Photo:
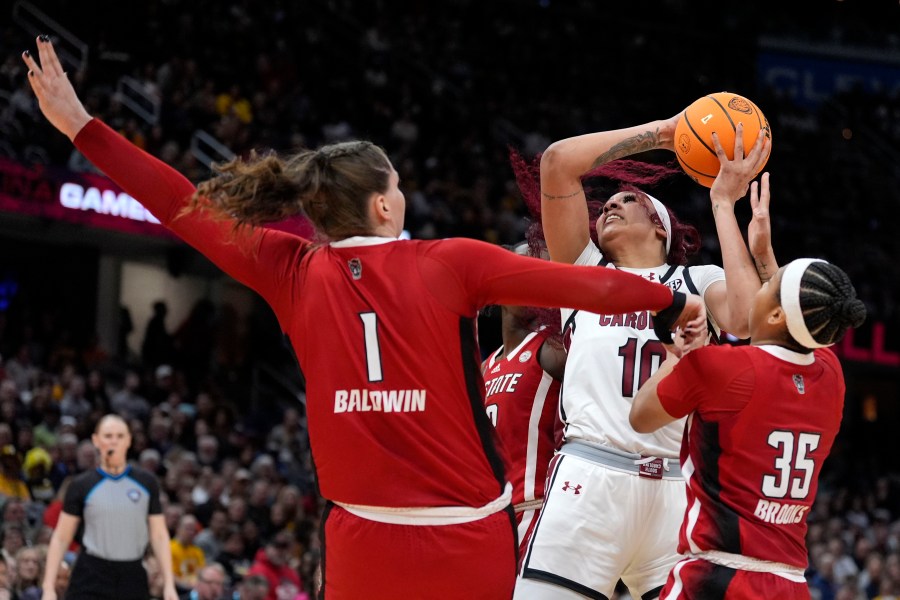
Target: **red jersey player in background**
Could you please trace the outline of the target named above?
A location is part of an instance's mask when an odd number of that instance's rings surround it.
[[[196,188],[175,170],[137,148],[86,112],[68,79],[47,36],[37,38],[40,65],[28,51],[22,55],[41,109],[49,122],[66,135],[87,158],[168,227],[230,275],[258,292],[272,307],[306,374],[309,436],[320,494],[328,500],[321,524],[323,595],[327,599],[460,598],[509,598],[514,587],[516,546],[510,487],[486,413],[475,331],[476,309],[487,305],[568,306],[607,314],[651,309],[656,327],[702,328],[706,316],[699,299],[622,272],[553,264],[473,240],[410,241],[397,239],[403,228],[405,205],[397,174],[383,150],[369,142],[348,142],[305,151],[283,159],[276,154],[235,160],[217,168],[219,175]],[[258,226],[303,211],[329,244]]]
[[[827,347],[840,340],[848,328],[861,326],[866,312],[845,272],[821,260],[799,259],[779,270],[757,293],[750,311],[751,346],[708,346],[686,353],[679,361],[673,353],[638,392],[629,418],[637,432],[648,432],[688,415],[681,456],[686,481],[688,505],[680,532],[678,552],[687,556],[672,569],[660,599],[805,599],[810,597],[804,576],[808,556],[805,542],[807,515],[816,495],[818,476],[840,426],[845,388],[840,362]]]
[[[566,354],[559,334],[538,322],[538,312],[531,308],[519,306],[501,306],[501,329],[503,344],[483,362],[482,372],[485,383],[485,409],[495,428],[503,448],[508,477],[513,487],[512,502],[518,527],[519,554],[521,558],[543,503],[546,476],[550,462],[562,442],[563,423],[559,415],[559,395],[565,366]],[[528,245],[524,243],[513,249],[517,254],[528,255]]]

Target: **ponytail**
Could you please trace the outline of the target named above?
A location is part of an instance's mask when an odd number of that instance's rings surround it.
[[[238,227],[245,225],[254,226],[283,220],[302,212],[306,214],[320,233],[331,239],[341,239],[355,235],[366,235],[371,229],[366,201],[373,194],[387,191],[392,166],[384,151],[371,142],[355,141],[325,146],[318,150],[305,150],[284,159],[275,153],[260,156],[253,152],[247,161],[239,157],[229,162],[213,167],[217,175],[199,185],[189,208],[204,207],[225,218],[234,218]]]

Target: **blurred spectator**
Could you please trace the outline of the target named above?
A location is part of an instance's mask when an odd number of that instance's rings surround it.
[[[44,572],[44,562],[46,554],[46,547],[23,547],[16,554],[15,560],[16,568],[13,591],[17,600],[40,600],[42,592],[41,583]]]
[[[171,541],[171,550],[174,576],[178,587],[191,588],[196,583],[198,574],[205,563],[204,552],[193,542],[198,532],[198,523],[194,515],[186,514],[180,518],[175,533]]]
[[[76,451],[76,469],[78,473],[82,473],[94,469],[98,466],[98,456],[97,449],[89,439],[84,439],[79,444]]]
[[[197,461],[200,466],[207,466],[217,471],[220,466],[219,447],[219,443],[216,437],[211,435],[202,435],[197,440]]]
[[[78,447],[79,441],[77,436],[74,433],[69,432],[59,435],[56,448],[57,455],[52,467],[50,478],[57,490],[62,484],[63,480],[72,475],[79,473],[78,464]]]
[[[229,525],[227,513],[224,509],[218,509],[213,511],[208,525],[204,530],[199,533],[195,539],[195,543],[203,552],[207,563],[211,563],[217,561],[220,553],[222,552],[225,540],[229,530],[228,525]]]
[[[58,440],[57,435],[57,429],[60,423],[61,413],[59,405],[49,399],[49,388],[43,388],[47,394],[47,403],[38,416],[38,423],[33,429],[35,444],[45,448],[51,448],[57,445]],[[33,398],[33,405],[37,401],[42,402],[44,392],[40,391]]]
[[[214,563],[200,569],[195,583],[190,590],[180,596],[185,600],[223,600],[225,591],[227,584],[227,579],[225,571],[221,565]]]
[[[26,529],[21,525],[13,523],[4,523],[0,529],[0,535],[2,535],[2,540],[0,540],[0,552],[7,564],[11,567],[15,565],[15,557],[19,550],[26,546],[27,541],[26,534]]]
[[[269,581],[263,575],[252,575],[242,580],[233,596],[233,600],[265,600],[268,598],[269,586]]]
[[[8,563],[2,554],[0,554],[0,600],[13,600],[10,578],[10,571]]]
[[[93,407],[91,403],[86,396],[86,386],[85,379],[80,376],[74,376],[60,403],[61,414],[65,417],[69,417],[74,418],[76,422],[87,420]]]
[[[45,504],[49,503],[55,495],[55,489],[49,478],[52,468],[53,461],[49,453],[43,448],[37,447],[27,451],[23,464],[23,470],[28,488],[32,499]]]
[[[110,403],[112,411],[128,420],[136,419],[142,422],[146,422],[149,417],[151,408],[149,403],[139,392],[141,383],[140,377],[136,371],[129,369],[126,373],[123,387],[118,391],[113,394]]]
[[[263,575],[267,580],[270,586],[265,600],[281,600],[285,598],[294,599],[302,589],[300,578],[298,572],[289,562],[294,546],[294,539],[288,531],[281,531],[272,537],[258,553],[247,575]]]
[[[16,498],[24,500],[30,500],[30,493],[26,483],[21,476],[21,463],[16,448],[11,444],[7,444],[0,447],[0,497]]]
[[[252,563],[252,557],[246,554],[243,536],[240,528],[234,523],[230,524],[222,546],[222,550],[218,555],[218,561],[225,569],[229,579],[234,582],[240,581],[247,573]]]
[[[7,361],[5,366],[6,376],[14,382],[18,390],[30,390],[36,382],[40,371],[36,365],[32,363],[31,353],[31,349],[26,343],[19,347],[14,357]]]
[[[161,456],[159,452],[152,448],[146,448],[140,454],[138,460],[138,465],[156,475],[160,475],[161,461]]]

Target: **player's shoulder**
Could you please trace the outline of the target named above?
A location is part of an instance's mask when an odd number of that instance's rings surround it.
[[[814,351],[814,356],[816,361],[821,363],[834,372],[837,377],[843,379],[843,371],[838,357],[832,349],[828,348],[819,348]]]
[[[721,345],[708,345],[690,352],[682,358],[682,361],[687,361],[696,365],[704,370],[708,370],[722,368],[726,369],[733,368],[740,364],[747,364],[748,359],[747,354],[750,347],[745,345],[739,346],[735,346],[727,344]]]
[[[712,264],[701,264],[699,265],[690,265],[682,267],[681,272],[691,279],[699,289],[716,281],[725,280],[725,274],[724,269],[720,266]]]

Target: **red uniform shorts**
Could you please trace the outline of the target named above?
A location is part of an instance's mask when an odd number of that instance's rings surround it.
[[[670,573],[667,581],[659,596],[659,600],[757,600],[761,599],[798,600],[810,600],[810,594],[806,582],[795,582],[773,573],[740,570],[718,565],[702,559],[691,558],[680,561]]]
[[[325,600],[377,600],[455,598],[470,600],[511,598],[515,583],[517,539],[510,508],[469,523],[432,526],[389,524],[361,518],[340,507],[332,505],[325,513],[322,569]]]

